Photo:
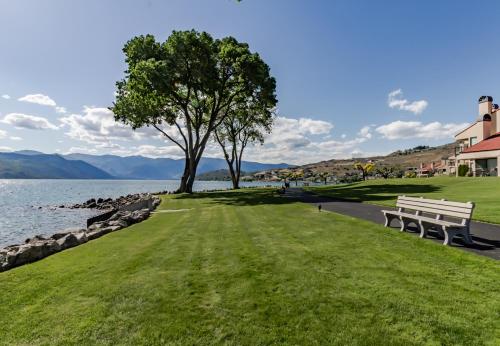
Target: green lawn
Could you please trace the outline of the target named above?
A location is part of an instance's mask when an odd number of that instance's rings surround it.
[[[333,344],[345,345],[500,344],[500,262],[428,241],[371,223],[327,212],[318,212],[314,207],[273,196],[269,190],[249,190],[241,192],[214,193],[191,196],[165,197],[159,211],[146,221],[35,263],[0,274],[0,343],[29,345],[140,344],[223,344],[246,345],[295,344],[306,345]]]
[[[475,202],[476,206],[473,215],[473,219],[500,224],[500,179],[494,177],[476,178],[434,177],[432,178],[397,179],[385,179],[369,180],[364,182],[332,186],[310,187],[309,190],[321,195],[370,203],[390,206],[394,206],[398,195],[417,196],[423,196],[431,198],[465,202],[470,201]]]

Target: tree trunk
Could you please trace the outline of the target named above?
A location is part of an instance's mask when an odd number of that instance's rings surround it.
[[[192,161],[189,166],[189,177],[187,181],[186,190],[187,193],[193,193],[193,187],[196,175],[197,167],[199,160],[197,160],[193,158]]]
[[[189,177],[189,159],[187,156],[185,160],[185,165],[183,175],[182,174],[180,185],[176,192],[177,193],[185,193],[187,188],[187,185]]]
[[[229,160],[226,160],[226,161],[228,165],[228,171],[229,171],[233,187],[233,189],[238,189],[239,187],[237,176],[234,169],[233,164],[234,163]]]

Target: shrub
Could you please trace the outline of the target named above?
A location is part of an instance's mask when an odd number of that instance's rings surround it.
[[[409,172],[406,172],[404,177],[407,178],[416,178],[417,176],[416,172],[412,171],[407,171]]]
[[[458,171],[458,176],[463,177],[467,176],[467,174],[469,171],[469,166],[467,165],[462,165],[464,164],[460,165],[459,164]]]

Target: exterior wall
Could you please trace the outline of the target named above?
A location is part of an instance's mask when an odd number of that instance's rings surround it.
[[[500,150],[494,150],[490,151],[486,151],[469,153],[463,153],[458,155],[457,158],[459,160],[468,160],[479,159],[494,158],[500,156]]]
[[[494,150],[490,151],[487,151],[471,153],[462,153],[457,156],[457,168],[459,164],[466,164],[470,166],[474,175],[476,174],[477,166],[475,160],[482,159],[497,159],[497,176],[500,176],[500,171],[499,167],[500,161],[500,150]]]
[[[459,141],[463,141],[466,140],[466,144],[470,146],[469,138],[473,137],[477,137],[478,142],[483,140],[484,139],[483,134],[483,123],[481,120],[468,128],[464,131],[460,133],[455,136],[455,140]]]

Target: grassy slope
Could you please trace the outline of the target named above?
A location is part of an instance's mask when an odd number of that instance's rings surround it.
[[[473,201],[476,205],[473,215],[473,219],[500,224],[500,179],[492,177],[478,178],[434,177],[435,178],[372,180],[359,183],[333,186],[313,187],[308,189],[322,195],[383,205],[394,206],[398,195],[421,196],[438,199],[444,198],[449,200],[466,202]]]
[[[253,345],[264,344],[406,344],[494,344],[500,342],[500,263],[492,260],[427,241],[374,224],[331,213],[319,213],[310,206],[270,196],[270,192],[245,191],[234,193],[204,194],[196,197],[165,197],[160,211],[145,222],[29,265],[0,274],[0,344],[138,344],[207,344],[220,343]],[[161,210],[190,209],[173,213]]]

